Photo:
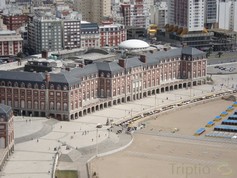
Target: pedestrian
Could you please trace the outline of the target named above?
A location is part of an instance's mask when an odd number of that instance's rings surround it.
[[[93,143],[93,139],[92,137],[92,141]]]

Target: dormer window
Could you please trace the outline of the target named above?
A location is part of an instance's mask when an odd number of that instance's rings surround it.
[[[21,88],[25,88],[25,84],[23,83],[21,83]]]
[[[11,81],[10,83],[9,81],[7,85],[11,87],[12,85]]]
[[[38,89],[38,84],[35,84],[34,87],[34,89]]]
[[[54,89],[54,85],[52,83],[50,86],[50,89]]]

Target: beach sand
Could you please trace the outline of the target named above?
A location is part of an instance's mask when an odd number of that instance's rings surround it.
[[[225,143],[219,140],[211,139],[210,137],[210,141],[206,141],[195,139],[189,139],[198,128],[205,127],[206,123],[219,114],[232,104],[232,101],[219,100],[210,102],[193,107],[180,110],[163,115],[154,120],[150,120],[146,122],[146,128],[134,134],[134,140],[131,146],[120,152],[93,160],[90,165],[94,173],[95,170],[100,178],[198,178],[220,178],[224,177],[233,178],[237,178],[237,172],[236,167],[237,161],[237,144],[229,143]],[[169,133],[174,128],[179,128],[178,132],[174,133],[174,137],[167,136],[157,136],[157,132]],[[212,131],[213,127],[207,129],[206,133]],[[220,124],[221,122],[216,123]]]

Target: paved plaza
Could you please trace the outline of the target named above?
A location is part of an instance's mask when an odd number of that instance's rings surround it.
[[[8,160],[2,173],[2,177],[7,178],[50,178],[56,151],[59,147],[62,148],[62,145],[67,145],[72,149],[78,149],[90,146],[95,146],[97,142],[99,145],[109,139],[114,143],[119,142],[119,137],[114,132],[110,132],[107,130],[108,126],[105,126],[107,119],[111,120],[115,123],[119,121],[136,115],[152,109],[161,107],[168,104],[175,103],[179,101],[190,99],[194,97],[201,96],[220,91],[227,91],[236,87],[237,75],[223,75],[217,76],[213,75],[212,77],[215,82],[213,85],[208,85],[196,86],[192,88],[176,90],[165,93],[150,96],[141,100],[125,103],[101,110],[69,122],[61,122],[54,120],[48,120],[44,118],[24,117],[24,118],[20,116],[15,118],[15,135],[16,139],[15,152]],[[100,123],[104,126],[96,130],[96,124]],[[98,149],[99,153],[103,152],[103,149]]]

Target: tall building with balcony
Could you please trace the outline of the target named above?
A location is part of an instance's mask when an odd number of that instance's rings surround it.
[[[15,31],[3,30],[4,31],[0,31],[0,56],[6,56],[17,55],[17,53],[22,52],[22,44],[23,40],[21,36],[22,35],[17,34]]]
[[[62,43],[63,45],[62,38],[62,20],[54,17],[53,15],[49,14],[44,14],[46,15],[41,15],[37,16],[37,15],[31,18],[28,24],[28,34],[29,46],[34,52],[35,53],[42,53],[40,52],[44,50],[51,51],[57,51],[62,49]]]
[[[149,23],[148,25],[147,21],[149,17],[146,7],[144,4],[144,0],[135,0],[128,3],[124,3],[120,5],[121,7],[121,14],[123,18],[123,24],[126,26],[139,27],[144,28],[148,27]]]
[[[205,16],[204,10],[205,2],[202,0],[175,0],[174,7],[174,25],[179,27],[186,28],[189,32],[196,31],[202,31],[204,28],[204,14]]]
[[[62,28],[63,32],[62,34],[63,38],[63,48],[66,49],[80,48],[81,44],[81,16],[78,12],[74,11],[74,12],[70,14],[63,19],[63,24]]]
[[[219,28],[227,30],[229,30],[237,32],[237,1],[235,0],[220,0],[219,7]]]
[[[103,20],[104,18],[111,17],[111,0],[75,0],[75,7],[81,14],[82,12],[82,20],[91,22],[100,24]]]
[[[126,40],[127,38],[127,33],[124,25],[118,24],[108,24],[110,25],[105,25],[99,26],[100,38],[100,47],[109,46],[109,47],[113,47],[118,46],[121,42]]]
[[[206,0],[205,9],[205,27],[209,29],[216,28],[218,28],[219,10],[219,0]]]
[[[155,4],[156,5],[151,6],[151,23],[154,24],[158,25],[159,28],[163,28],[167,23],[168,25],[168,5],[166,1],[161,1]]]
[[[100,47],[100,38],[99,27],[97,23],[93,23],[82,21],[81,24],[81,47],[83,48]]]

